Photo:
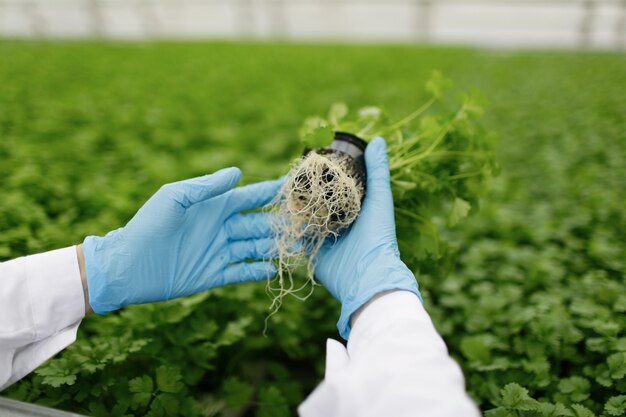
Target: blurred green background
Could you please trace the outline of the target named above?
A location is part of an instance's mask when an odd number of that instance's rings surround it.
[[[229,42],[170,42],[132,43],[0,41],[0,261],[77,243],[89,234],[101,234],[124,225],[147,198],[163,184],[234,165],[242,167],[245,183],[285,174],[292,158],[301,152],[296,130],[307,115],[324,113],[332,102],[344,101],[352,107],[375,104],[396,115],[406,114],[424,101],[423,84],[432,70],[441,70],[460,89],[479,87],[491,102],[484,123],[500,135],[499,162],[503,168],[479,212],[448,236],[454,262],[418,275],[428,311],[466,374],[467,388],[483,410],[495,409],[490,415],[626,415],[626,214],[626,54],[605,52],[507,51],[445,47]],[[261,335],[269,301],[260,283],[219,290],[180,302],[130,308],[120,314],[86,319],[77,344],[7,393],[13,397],[95,415],[287,415],[323,377],[324,338],[338,337],[334,328],[339,306],[322,287],[307,303],[288,302],[270,325],[267,339]],[[175,393],[156,392],[149,405],[135,405],[128,383],[135,378],[158,379],[157,368],[185,384]],[[529,411],[527,394],[547,405]],[[560,404],[571,414],[558,414]]]

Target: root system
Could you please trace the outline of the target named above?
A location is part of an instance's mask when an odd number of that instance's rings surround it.
[[[284,296],[290,294],[301,300],[308,298],[312,292],[315,284],[314,271],[317,254],[325,241],[335,239],[353,223],[360,211],[365,189],[360,176],[357,172],[352,158],[340,152],[318,150],[310,152],[294,164],[272,207],[275,214],[272,227],[275,234],[276,246],[277,279],[268,281],[266,289],[272,300],[270,317],[280,308]],[[307,280],[303,283],[294,282],[293,270],[303,265],[307,268]]]

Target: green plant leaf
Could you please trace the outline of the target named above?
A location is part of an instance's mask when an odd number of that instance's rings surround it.
[[[498,408],[487,410],[484,414],[485,417],[517,417],[514,413],[510,411],[503,407],[498,407]]]
[[[474,118],[478,118],[482,117],[484,113],[484,109],[488,104],[486,97],[479,91],[474,89],[467,93],[461,93],[461,104],[466,114],[470,117]]]
[[[180,407],[180,403],[176,396],[172,394],[168,393],[159,393],[154,399],[150,407],[151,412],[157,415],[169,416],[173,416],[178,415]]]
[[[622,416],[626,414],[626,395],[621,395],[617,396],[613,396],[607,401],[605,405],[604,410],[608,415],[617,417]]]
[[[136,409],[138,407],[147,406],[151,399],[154,390],[154,386],[153,381],[151,377],[147,375],[143,375],[143,376],[132,379],[128,382],[129,391],[133,393],[131,405]]]
[[[120,398],[115,405],[111,410],[111,416],[116,417],[126,417],[130,415],[126,414],[126,412],[127,412],[130,406],[131,406],[130,401],[125,398]]]
[[[261,388],[259,395],[259,406],[255,417],[289,417],[289,408],[286,400],[278,389],[274,386]]]
[[[482,363],[487,363],[491,361],[491,348],[486,338],[482,336],[472,336],[463,339],[461,343],[461,350],[466,357],[472,361],[476,361]]]
[[[619,352],[612,355],[607,358],[607,362],[610,373],[611,378],[616,379],[622,379],[626,374],[626,352]]]
[[[582,405],[578,404],[573,404],[571,407],[574,413],[574,417],[596,417],[596,416],[593,412]]]
[[[436,98],[441,99],[444,95],[446,90],[452,87],[452,81],[444,77],[440,71],[433,71],[430,78],[426,83],[426,90]]]
[[[531,398],[528,394],[528,390],[515,383],[508,383],[501,391],[501,401],[503,406],[511,410],[524,411],[537,410],[537,401]]]
[[[466,201],[458,197],[454,199],[448,217],[448,221],[451,226],[458,224],[461,220],[467,217],[471,209],[471,205]]]
[[[334,138],[334,132],[331,126],[319,126],[314,129],[309,133],[305,135],[303,141],[306,147],[313,149],[323,148],[329,145],[333,142]]]
[[[108,417],[111,415],[110,414],[104,406],[100,403],[95,402],[91,402],[88,407],[91,415],[94,417]]]
[[[568,397],[574,402],[579,402],[583,401],[589,397],[590,384],[588,380],[584,378],[575,376],[561,380],[558,385],[559,390]]]
[[[182,380],[182,376],[179,368],[171,366],[159,366],[156,371],[156,381],[158,389],[164,392],[169,393],[180,393],[184,388],[184,384],[180,381]]]
[[[129,381],[128,385],[131,392],[136,393],[152,393],[154,389],[153,381],[151,377],[147,375],[143,375],[143,376],[135,378]]]
[[[63,358],[64,359],[54,360],[49,362],[44,366],[36,370],[35,373],[43,377],[43,383],[51,386],[57,388],[63,385],[73,385],[77,380],[76,374],[77,370],[72,368],[69,364],[68,360]]]
[[[246,336],[246,330],[251,323],[252,323],[252,319],[249,317],[242,317],[235,321],[229,322],[223,332],[219,337],[217,343],[218,345],[223,346],[230,345],[245,338]]]
[[[341,129],[370,139],[381,131],[388,145],[390,164],[409,163],[391,172],[394,201],[399,242],[402,259],[416,275],[430,317],[464,371],[468,391],[487,415],[530,417],[562,411],[561,402],[576,415],[612,417],[605,409],[608,399],[626,394],[623,356],[616,353],[626,352],[626,241],[624,115],[626,111],[623,53],[501,52],[456,48],[288,46],[279,44],[179,42],[110,45],[105,42],[18,42],[4,38],[0,45],[0,81],[0,262],[71,245],[89,235],[103,235],[125,224],[162,184],[213,172],[225,166],[241,166],[246,184],[282,175],[303,146],[294,134],[305,112],[314,110],[323,116],[308,121],[307,133],[320,126],[332,126],[325,103],[344,100],[362,111],[350,112],[338,122]],[[210,290],[197,296],[150,305],[130,306],[117,313],[83,318],[77,341],[2,395],[84,414],[116,415],[128,401],[136,415],[167,413],[160,400],[150,412],[151,401],[159,394],[155,370],[160,366],[179,367],[185,388],[177,394],[179,417],[228,414],[222,386],[228,376],[275,386],[293,409],[323,375],[323,337],[333,334],[338,305],[317,287],[307,303],[288,299],[268,323],[267,339],[260,334],[269,303],[262,284],[253,283]],[[477,84],[495,104],[489,108],[476,93],[457,94],[433,80],[428,91],[415,91],[432,68],[445,68],[462,92]],[[509,382],[516,382],[544,405],[525,411],[504,408],[499,393]],[[447,218],[456,196],[469,203],[471,218],[450,229]],[[496,169],[494,150],[498,140],[491,130],[500,130],[502,174],[494,180],[484,172]],[[131,392],[130,381],[147,388],[144,373],[152,379],[154,394]],[[288,375],[275,376],[268,363],[279,357]],[[256,391],[248,398],[249,415],[256,414]],[[242,317],[253,317],[250,326],[228,325]],[[377,71],[362,71],[364,62],[377,62]],[[467,343],[468,338],[486,335],[492,338]],[[449,179],[460,173],[477,176]],[[296,285],[307,277],[297,272]],[[350,81],[350,74],[365,75]]]
[[[538,411],[538,415],[548,417],[575,417],[572,411],[566,408],[563,404],[559,403],[553,404],[548,403],[536,402],[534,410]]]
[[[335,126],[344,118],[347,116],[349,110],[347,105],[342,102],[336,102],[331,105],[328,116],[328,120]]]
[[[248,403],[254,391],[253,387],[248,383],[236,377],[230,377],[223,382],[223,398],[227,405],[232,408],[239,408]]]

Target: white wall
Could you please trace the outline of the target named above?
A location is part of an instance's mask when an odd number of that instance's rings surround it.
[[[418,41],[495,46],[530,47],[576,47],[581,45],[604,48],[624,48],[626,44],[626,0],[0,0],[0,37],[39,37],[66,38],[99,37],[128,39],[145,38],[280,38],[314,40],[385,41]]]

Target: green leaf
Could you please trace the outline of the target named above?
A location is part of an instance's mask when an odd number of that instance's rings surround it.
[[[487,363],[491,361],[491,351],[490,347],[486,338],[482,336],[472,336],[464,338],[461,342],[461,350],[466,357],[472,361],[476,361],[480,363]]]
[[[626,414],[626,395],[615,396],[610,398],[606,403],[604,409],[608,415],[617,417],[622,416]]]
[[[115,417],[125,417],[127,416],[126,412],[129,408],[130,404],[128,400],[124,398],[120,398],[115,405],[111,410],[111,415]]]
[[[252,321],[251,317],[246,316],[234,321],[229,322],[221,335],[216,343],[221,346],[230,345],[245,338],[246,336],[246,330]]]
[[[336,102],[331,105],[328,116],[328,120],[334,125],[336,126],[340,120],[342,120],[347,115],[349,110],[347,105],[342,102]]]
[[[134,393],[131,399],[131,404],[135,409],[139,407],[143,407],[147,406],[151,399],[154,389],[153,381],[151,377],[147,375],[146,375],[132,379],[128,382],[129,391]]]
[[[69,374],[65,375],[55,374],[57,375],[48,375],[43,378],[43,383],[49,385],[53,387],[59,387],[63,385],[74,385],[77,379],[76,375]]]
[[[159,393],[155,398],[150,407],[152,412],[159,415],[170,416],[177,415],[179,411],[180,407],[180,402],[177,397],[171,394],[167,393]]]
[[[572,411],[573,409],[574,415],[576,417],[596,417],[596,415],[590,410],[583,406],[579,404],[573,404],[571,407]]]
[[[613,309],[618,312],[622,312],[620,313],[626,312],[626,294],[620,294],[617,298],[613,306]]]
[[[501,391],[501,401],[503,406],[509,409],[520,411],[525,411],[536,410],[537,406],[537,402],[528,395],[528,390],[515,383],[508,383]]]
[[[94,417],[108,417],[111,415],[110,414],[102,403],[92,402],[90,403],[89,404],[89,408],[90,414]]]
[[[621,337],[616,340],[615,341],[614,349],[618,351],[625,352],[626,350],[626,337]]]
[[[151,399],[152,399],[152,394],[149,394],[144,393],[140,394],[133,394],[133,395],[130,399],[130,403],[134,410],[135,410],[140,407],[145,407],[149,404]]]
[[[135,353],[141,351],[150,341],[150,339],[137,339],[139,340],[134,340],[128,348],[128,352],[133,353]]]
[[[430,79],[426,83],[426,90],[436,98],[439,99],[443,97],[446,90],[452,87],[452,81],[444,77],[440,71],[432,71]]]
[[[66,358],[56,360],[52,360],[42,367],[36,370],[35,373],[43,377],[43,383],[51,386],[57,388],[63,385],[73,385],[76,381],[77,377],[76,376],[77,369],[74,367],[71,368]]]
[[[8,391],[3,392],[2,394],[19,401],[27,401],[29,393],[31,389],[31,384],[28,380],[24,380],[18,383],[17,383],[9,388]]]
[[[128,385],[131,392],[136,393],[152,393],[154,389],[153,386],[153,381],[151,377],[147,375],[143,375],[143,376],[135,378],[129,381]]]
[[[432,136],[436,136],[442,129],[442,125],[436,117],[431,115],[428,115],[423,117],[420,121],[420,131],[422,131],[422,135],[427,136],[425,137]]]
[[[450,210],[448,217],[448,223],[453,226],[459,223],[459,221],[467,217],[472,206],[466,201],[462,199],[457,197],[454,201]]]
[[[618,352],[608,357],[607,362],[610,373],[611,378],[616,379],[622,379],[626,374],[626,352]]]
[[[239,408],[248,403],[254,391],[253,387],[248,383],[243,381],[237,377],[229,377],[223,384],[223,398],[227,405],[232,408]]]
[[[488,104],[487,100],[483,94],[479,91],[474,89],[468,93],[461,93],[461,103],[465,112],[468,116],[476,119],[481,117],[484,113],[484,107]]]
[[[321,126],[314,129],[309,133],[305,135],[303,141],[306,147],[313,149],[323,148],[329,145],[333,142],[334,138],[334,132],[331,126]]]
[[[485,417],[518,417],[510,411],[503,407],[498,407],[498,408],[487,410],[484,414]]]
[[[537,402],[534,409],[543,417],[572,417],[574,416],[572,411],[566,408],[563,404],[559,403],[552,404],[548,403]]]
[[[559,390],[568,397],[574,402],[578,402],[583,401],[588,398],[589,395],[590,385],[589,381],[584,378],[575,376],[573,377],[567,378],[560,381],[558,385]]]
[[[182,376],[179,368],[175,367],[165,366],[160,366],[156,372],[156,381],[158,389],[164,392],[169,393],[180,393],[184,388],[184,384],[180,381],[182,380]]]
[[[261,388],[259,395],[259,406],[257,410],[256,417],[289,417],[289,408],[286,400],[278,389],[273,386]]]

